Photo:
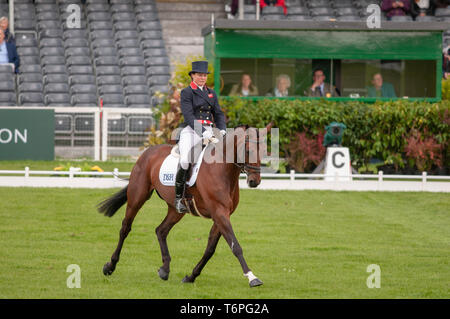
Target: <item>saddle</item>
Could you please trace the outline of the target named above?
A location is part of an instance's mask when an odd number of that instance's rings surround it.
[[[196,180],[202,163],[204,154],[207,147],[207,145],[202,147],[203,148],[197,160],[194,164],[190,164],[189,167],[186,179],[183,201],[185,205],[188,209],[189,213],[195,216],[199,216],[204,217],[197,209],[194,197],[189,192],[189,188],[195,185]],[[159,173],[159,178],[162,185],[169,186],[175,186],[175,177],[178,170],[179,164],[179,159],[180,157],[178,145],[177,143],[176,145],[172,147],[171,153],[166,157],[161,166]]]

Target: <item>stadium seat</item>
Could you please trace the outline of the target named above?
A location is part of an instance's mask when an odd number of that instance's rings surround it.
[[[154,85],[150,87],[151,96],[152,95],[156,93],[168,93],[169,89],[168,85],[167,84],[165,85]]]
[[[148,83],[149,81],[150,86],[159,85],[167,85],[170,79],[170,76],[162,75],[155,75],[150,77]]]
[[[46,65],[46,66],[42,68],[43,73],[44,75],[49,74],[65,74],[67,73],[67,69],[65,65]]]
[[[340,7],[336,9],[336,16],[358,16],[359,14],[358,10],[354,8]]]
[[[56,93],[68,93],[69,91],[69,85],[65,82],[59,82],[55,83],[48,83],[45,87],[44,92],[45,94]]]
[[[122,94],[123,93],[111,93],[109,94],[104,94],[99,97],[102,99],[103,99],[103,105],[106,107],[115,107],[120,106],[124,107],[124,98]]]
[[[309,21],[313,20],[312,17],[304,15],[288,15],[287,18],[288,20],[301,21]]]
[[[151,66],[147,68],[147,73],[150,75],[165,75],[170,74],[170,71],[168,66]]]
[[[53,83],[68,83],[69,81],[69,76],[66,74],[48,74],[43,76],[43,82],[44,84]]]
[[[11,79],[8,81],[9,80],[4,80],[0,82],[0,92],[13,92],[15,91],[15,87],[14,82],[12,77],[11,75]]]
[[[93,74],[93,69],[91,65],[73,65],[69,67],[68,66],[68,70],[71,75],[74,74]]]
[[[288,11],[288,15],[301,15],[308,16],[310,13],[308,8],[307,7],[297,6],[291,6],[293,7],[289,7]]]
[[[50,106],[69,106],[71,105],[70,98],[71,98],[69,94],[60,93],[57,93],[53,94],[46,94],[44,98],[44,101],[45,105]]]
[[[113,55],[115,56],[103,56],[97,57],[94,61],[94,63],[96,67],[101,66],[113,65],[117,65],[118,64],[118,60],[117,56]],[[131,58],[130,56],[129,58]]]
[[[43,90],[43,84],[39,82],[23,82],[19,87],[19,92],[42,92]]]
[[[94,75],[74,75],[69,77],[69,83],[70,85],[79,84],[95,84],[96,82]]]
[[[315,8],[311,9],[311,14],[313,17],[318,16],[334,16],[334,11],[332,8],[326,7],[313,7]]]
[[[436,17],[432,16],[417,16],[415,20],[415,21],[420,22],[431,22],[438,21],[438,19]]]
[[[121,58],[129,57],[134,56],[142,56],[141,50],[138,48],[120,48],[118,52],[118,57]],[[145,54],[144,56],[146,57]],[[150,56],[152,56],[151,54]]]
[[[44,47],[40,49],[40,54],[41,58],[48,55],[49,56],[64,56],[64,54],[65,52],[63,47]]]
[[[110,13],[106,11],[96,11],[88,13],[87,18],[88,22],[99,21],[111,21],[112,19],[112,17]]]
[[[66,62],[67,66],[78,65],[91,65],[90,63],[90,59],[87,59],[86,56],[78,56],[72,55],[67,57]]]
[[[96,72],[97,76],[110,75],[120,75],[120,69],[118,66],[114,66],[110,65],[112,66],[100,66],[96,67]]]
[[[117,54],[115,47],[99,47],[94,49],[94,55],[97,59],[97,57],[106,56],[116,56]]]
[[[114,23],[124,21],[136,21],[136,17],[136,16],[134,13],[130,12],[120,12],[118,13],[114,13],[112,16],[112,20]],[[143,20],[137,20],[138,21],[148,21],[145,19],[141,19]]]
[[[124,76],[133,75],[144,75],[146,74],[145,69],[140,66],[122,66],[121,70],[121,74]]]
[[[45,38],[41,40],[40,41],[39,46],[40,48],[53,47],[63,47],[63,42],[62,38],[56,37],[58,38]]]
[[[107,85],[104,85],[100,86],[98,91],[100,96],[106,94],[112,94],[118,92],[122,92],[123,90],[123,88],[121,84],[111,84]]]
[[[27,92],[25,93],[20,93],[19,96],[19,104],[23,106],[43,106],[44,104],[43,94],[40,92]]]
[[[170,65],[170,62],[168,58],[163,56],[161,57],[154,57],[146,58],[145,61],[145,65],[148,66],[166,66]]]
[[[138,25],[138,27],[140,31],[157,30],[161,30],[161,25],[159,21],[141,21]]]
[[[19,74],[18,76],[18,80],[19,86],[21,83],[28,82],[43,82],[43,77],[41,73],[40,72],[38,73],[33,73]]]
[[[130,57],[124,57],[119,60],[119,64],[121,67],[124,66],[141,66],[145,63],[143,58],[141,57],[143,56],[132,56]]]
[[[8,92],[0,91],[0,101],[1,105],[8,106],[12,106],[17,104],[16,101],[16,93],[12,92]]]
[[[338,0],[333,2],[333,7],[336,8],[355,8],[355,7],[352,0]],[[374,3],[375,3],[375,1],[371,1]]]
[[[392,22],[406,22],[413,21],[412,17],[410,16],[392,16],[391,19]]]
[[[154,12],[158,10],[154,4],[150,4],[146,3],[148,4],[137,5],[135,6],[135,10],[137,13],[146,12]]]
[[[21,47],[37,47],[37,40],[33,33],[22,33],[16,32],[15,37],[16,41],[16,45],[18,48]]]
[[[95,85],[93,84],[75,84],[70,87],[70,93],[73,94],[79,94],[86,93],[95,94],[97,93],[97,89]]]
[[[122,83],[124,86],[133,85],[146,85],[147,81],[147,80],[146,76],[140,75],[132,75],[130,76],[123,76],[122,79]]]
[[[43,67],[47,65],[64,64],[66,63],[65,57],[63,56],[44,56],[41,60],[41,64]]]
[[[343,15],[345,16],[341,16],[337,17],[336,21],[348,22],[359,21],[363,21],[361,17],[359,16]]]
[[[150,105],[150,98],[148,94],[132,94],[125,97],[125,102],[128,106],[129,107],[149,107]]]
[[[88,47],[89,45],[87,39],[81,38],[74,38],[72,39],[67,39],[64,43],[65,48],[76,47]]]
[[[327,0],[309,0],[308,3],[309,7],[312,8],[318,8],[331,7],[332,3],[331,1]]]
[[[114,84],[121,84],[122,82],[122,78],[120,75],[116,75],[112,76],[113,75],[109,75],[105,76],[98,76],[97,79],[97,84],[100,86],[102,86]]]
[[[83,94],[73,94],[71,97],[71,104],[75,106],[96,106],[97,104],[97,95],[95,94],[87,94],[81,93]]]
[[[127,95],[136,94],[148,94],[149,90],[148,86],[146,85],[131,85],[129,86],[125,86],[123,89],[124,92],[127,97]]]
[[[279,6],[267,6],[263,8],[262,9],[262,14],[265,15],[270,15],[274,14],[275,15],[279,15],[284,14],[283,7]]]
[[[150,48],[145,50],[144,51],[144,56],[145,58],[150,57],[163,57],[167,56],[165,49],[166,48]]]
[[[111,4],[111,5],[110,9],[112,13],[121,12],[134,12],[133,5],[130,3],[123,3],[121,4]]]
[[[137,29],[137,23],[134,21],[118,21],[114,23],[114,28],[117,30],[121,31],[125,30],[136,31]]]
[[[42,29],[44,30],[40,30],[38,33],[40,39],[49,38],[62,38],[63,36],[63,31],[60,29]]]
[[[158,20],[158,16],[157,13],[152,11],[153,12],[148,11],[150,12],[142,12],[137,14],[136,17],[138,22],[143,21],[154,21]]]
[[[450,17],[450,6],[446,8],[436,8],[435,13],[435,17],[439,18],[444,17]]]
[[[331,21],[337,19],[333,16],[318,15],[320,16],[315,16],[314,15],[313,20],[318,21]]]

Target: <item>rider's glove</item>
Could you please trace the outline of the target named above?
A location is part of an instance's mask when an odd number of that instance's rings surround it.
[[[202,135],[203,135],[203,138],[208,140],[209,138],[210,140],[213,135],[213,133],[211,131],[207,130],[205,130]]]

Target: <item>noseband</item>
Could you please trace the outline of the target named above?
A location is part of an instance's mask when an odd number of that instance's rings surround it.
[[[240,168],[242,173],[244,173],[248,176],[251,173],[260,173],[261,171],[261,167],[259,166],[252,165],[248,163],[244,162],[245,163],[233,163]],[[249,143],[254,143],[258,144],[260,142],[257,140],[251,140],[248,135],[246,135],[245,140],[245,146]],[[246,154],[247,156],[247,152],[246,150]]]

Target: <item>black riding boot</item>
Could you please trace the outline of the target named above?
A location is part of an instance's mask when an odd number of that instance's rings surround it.
[[[176,174],[175,185],[175,207],[178,213],[185,213],[188,211],[187,208],[182,201],[185,186],[186,178],[188,170],[184,170],[181,166]]]

